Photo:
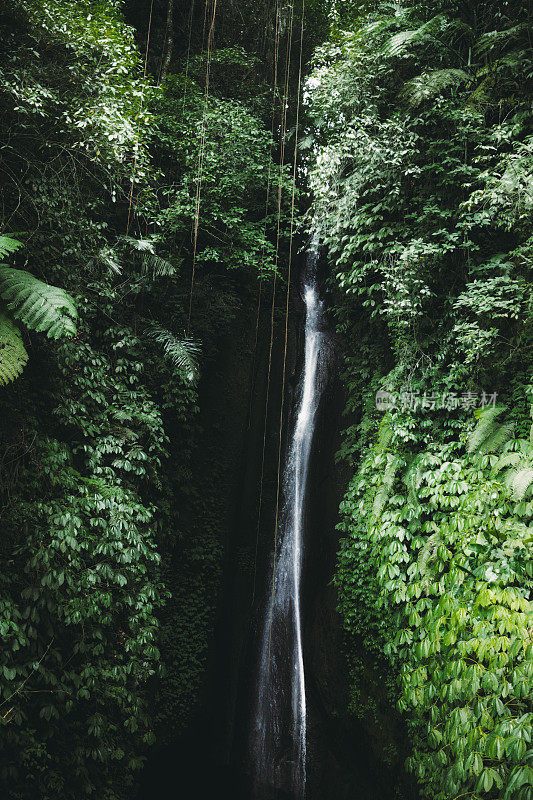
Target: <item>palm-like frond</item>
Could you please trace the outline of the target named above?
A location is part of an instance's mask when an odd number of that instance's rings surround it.
[[[155,252],[153,242],[149,239],[140,239],[126,235],[122,235],[124,236],[119,237],[119,241],[129,246],[131,249],[140,251],[141,252]]]
[[[145,335],[156,341],[162,348],[165,355],[171,362],[182,378],[185,378],[189,383],[194,384],[198,381],[199,371],[197,360],[197,356],[200,351],[200,345],[187,337],[179,338],[156,323],[153,323],[146,328]]]
[[[42,282],[26,271],[3,266],[0,269],[0,295],[7,303],[8,308],[16,319],[20,319],[27,327],[40,332],[45,332],[49,338],[57,339],[63,337],[75,335],[76,329],[77,310],[73,299],[67,292],[60,288]]]
[[[174,275],[176,272],[175,266],[169,261],[160,257],[154,253],[144,253],[141,261],[144,275],[150,273],[155,277],[162,277]]]
[[[19,376],[28,360],[28,355],[25,349],[20,331],[11,319],[5,314],[0,312],[0,385],[5,385]]]
[[[469,80],[469,75],[461,69],[455,69],[449,68],[427,72],[409,81],[405,84],[403,93],[405,97],[412,106],[417,107],[423,102],[433,98],[449,88],[458,86]]]
[[[440,42],[435,36],[444,34],[448,28],[449,33],[457,27],[448,21],[444,15],[440,14],[429,20],[418,28],[399,32],[388,39],[383,46],[382,51],[385,55],[394,56],[398,56],[414,42]]]

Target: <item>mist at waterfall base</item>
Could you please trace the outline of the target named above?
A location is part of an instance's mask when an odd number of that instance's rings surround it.
[[[283,796],[303,800],[306,786],[306,734],[307,716],[304,659],[302,635],[301,590],[302,570],[305,546],[305,511],[308,477],[315,418],[327,372],[328,337],[323,325],[323,302],[320,298],[317,285],[317,252],[313,250],[308,253],[304,274],[303,297],[306,311],[303,373],[299,387],[296,417],[283,480],[283,503],[276,550],[271,561],[272,587],[264,613],[257,679],[257,700],[252,726],[250,755],[254,797],[259,799]]]

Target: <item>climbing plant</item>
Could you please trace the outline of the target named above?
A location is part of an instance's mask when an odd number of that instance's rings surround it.
[[[249,308],[256,308],[259,281],[269,282],[274,272],[276,239],[281,259],[286,252],[291,190],[288,168],[281,168],[272,135],[272,90],[262,76],[251,79],[248,71],[259,61],[224,20],[212,54],[210,90],[206,97],[206,57],[201,43],[202,21],[193,16],[189,58],[178,35],[162,70],[156,61],[161,30],[156,4],[151,19],[145,3],[136,29],[125,22],[135,14],[134,4],[99,0],[26,0],[0,9],[0,93],[1,97],[0,220],[0,236],[0,487],[3,538],[0,548],[0,600],[4,645],[0,667],[0,786],[2,795],[17,800],[98,797],[119,800],[135,796],[139,775],[157,735],[160,744],[181,733],[194,712],[204,680],[232,499],[227,490],[234,448],[245,416],[232,411],[246,395],[246,386],[229,398],[224,391],[236,371],[234,353],[247,365]],[[220,375],[222,356],[232,347],[231,356]],[[221,438],[225,418],[231,437]]]
[[[527,94],[531,79],[531,22],[525,3],[469,5],[412,2],[399,4],[359,4],[348,12],[344,4],[335,4],[329,41],[317,50],[306,93],[311,121],[307,154],[314,197],[315,226],[330,256],[337,293],[336,319],[346,345],[347,427],[340,455],[354,472],[341,507],[341,543],[336,580],[349,648],[356,649],[361,641],[388,683],[410,728],[412,751],[407,763],[426,798],[531,798],[531,557],[531,472],[528,422],[531,366],[531,243],[529,131],[532,112]]]

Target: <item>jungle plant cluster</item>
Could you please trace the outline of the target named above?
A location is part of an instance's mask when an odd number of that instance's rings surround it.
[[[248,82],[239,100],[205,89],[205,55],[191,53],[190,64],[178,51],[164,83],[145,70],[135,31],[124,22],[122,2],[87,0],[25,0],[0,10],[0,36],[6,45],[0,57],[0,198],[0,330],[2,543],[0,549],[0,625],[4,644],[0,672],[0,785],[3,798],[131,798],[138,775],[157,733],[160,740],[179,731],[197,703],[212,627],[223,544],[225,503],[223,478],[212,471],[212,486],[206,478],[216,454],[203,452],[202,379],[215,369],[221,343],[256,298],[258,277],[268,280],[273,271],[279,197],[281,248],[286,240],[290,196],[288,172],[279,169],[261,94]],[[221,41],[210,71],[215,89],[250,67],[247,55]],[[194,237],[200,162],[202,166],[200,211]],[[266,203],[267,175],[274,176],[270,203]],[[190,294],[193,261],[196,269],[194,291]]]
[[[531,285],[533,261],[531,120],[531,18],[528,3],[413,3],[336,5],[329,42],[319,49],[305,90],[311,122],[306,140],[316,228],[330,256],[338,328],[346,345],[347,426],[340,454],[354,471],[341,507],[341,546],[336,577],[349,654],[355,665],[361,648],[371,654],[408,724],[412,749],[407,767],[417,779],[422,797],[438,800],[461,798],[521,800],[532,797],[532,649],[531,624],[533,473],[530,423],[532,347]],[[375,408],[377,390],[403,399],[384,410]],[[483,390],[494,398],[481,409]]]

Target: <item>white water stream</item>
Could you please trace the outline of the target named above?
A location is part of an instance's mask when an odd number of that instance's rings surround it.
[[[276,790],[283,790],[285,796],[300,800],[305,796],[306,774],[306,727],[307,719],[304,662],[302,639],[301,578],[305,539],[305,511],[309,465],[315,420],[325,371],[327,336],[321,329],[323,306],[318,294],[316,279],[317,254],[313,252],[308,255],[304,284],[304,298],[306,310],[304,367],[299,389],[298,411],[283,481],[284,505],[280,528],[278,555],[274,567],[272,592],[269,598],[263,626],[257,688],[257,705],[254,721],[252,748],[257,797],[276,797]]]

